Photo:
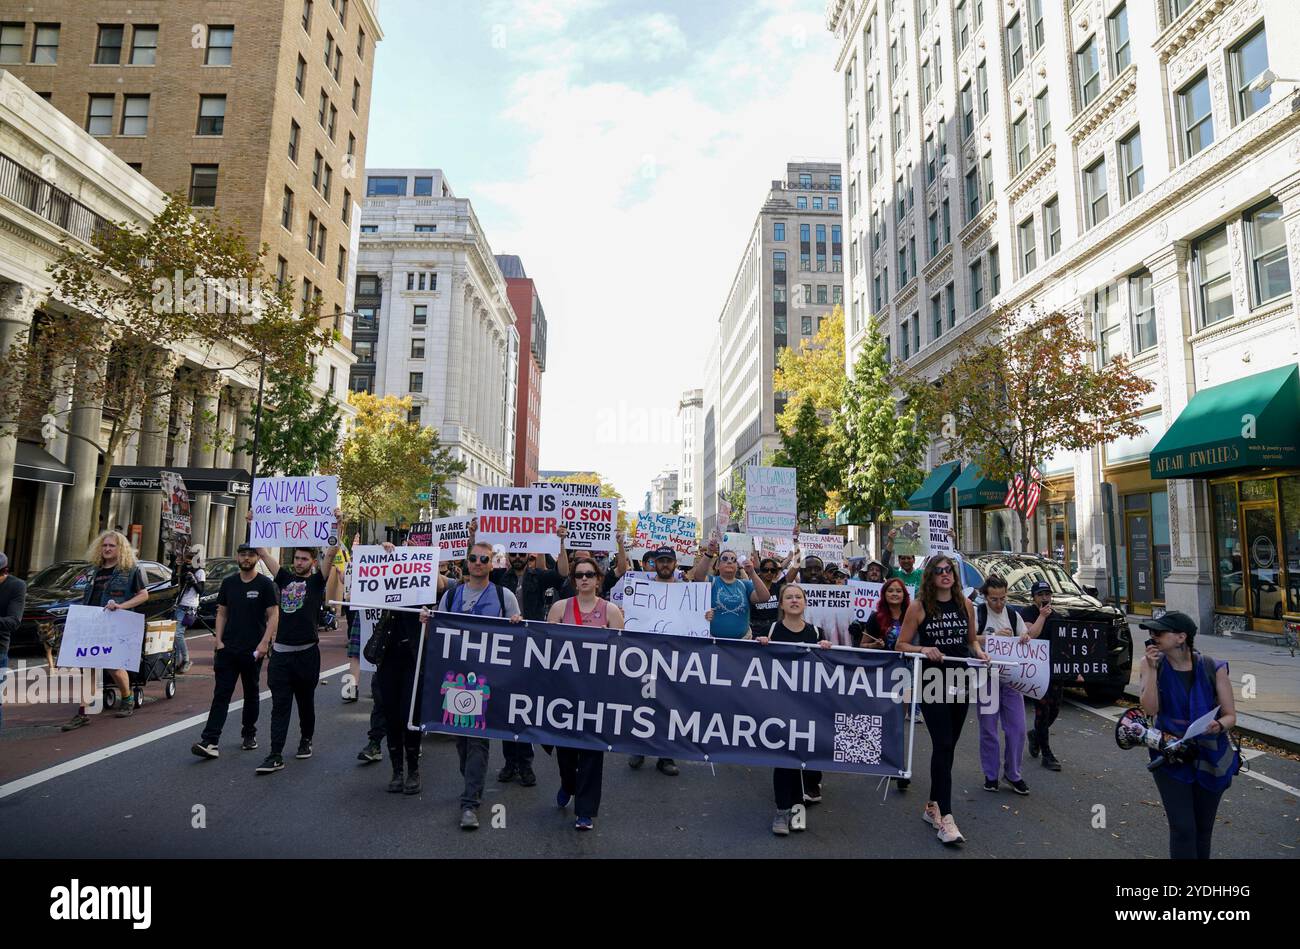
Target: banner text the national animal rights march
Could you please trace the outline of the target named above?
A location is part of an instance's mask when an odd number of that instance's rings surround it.
[[[913,660],[897,653],[744,642],[539,623],[511,624],[501,620],[436,613],[422,650],[423,690],[421,725],[425,731],[714,762],[898,776],[907,768],[903,695]]]

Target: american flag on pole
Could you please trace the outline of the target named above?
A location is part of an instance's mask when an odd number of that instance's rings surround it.
[[[1023,492],[1024,486],[1022,476],[1017,472],[1012,479],[1008,480],[1008,489],[1004,504],[1005,507],[1015,510],[1021,509],[1023,505]]]
[[[1030,476],[1031,478],[1026,497],[1024,510],[1026,517],[1032,519],[1041,495],[1041,473],[1036,466],[1031,466]]]

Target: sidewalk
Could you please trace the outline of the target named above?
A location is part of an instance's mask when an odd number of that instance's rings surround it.
[[[1269,645],[1211,634],[1197,635],[1196,648],[1215,659],[1227,661],[1236,697],[1238,727],[1245,733],[1273,741],[1293,751],[1300,751],[1300,652],[1294,658],[1283,645]],[[1126,691],[1133,699],[1140,696],[1139,678],[1146,633],[1132,624],[1134,647],[1133,677]],[[1249,683],[1253,697],[1243,696],[1243,677],[1254,677]]]

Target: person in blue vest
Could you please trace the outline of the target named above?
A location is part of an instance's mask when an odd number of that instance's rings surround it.
[[[442,612],[467,614],[476,616],[507,617],[513,624],[524,621],[515,593],[490,579],[494,551],[490,543],[473,543],[466,558],[466,577],[464,581],[448,588],[441,599],[438,609]],[[460,804],[461,814],[460,827],[465,830],[476,830],[479,825],[477,810],[481,801],[488,766],[489,742],[484,738],[457,737],[456,742],[460,768],[465,781]]]

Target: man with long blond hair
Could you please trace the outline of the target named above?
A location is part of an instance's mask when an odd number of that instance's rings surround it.
[[[146,603],[149,595],[142,572],[138,566],[135,552],[126,537],[119,531],[104,531],[97,537],[88,550],[85,558],[94,570],[86,579],[82,594],[82,605],[99,606],[107,610],[133,609]],[[128,717],[135,711],[128,675],[125,669],[109,670],[116,684],[120,698],[120,708],[116,717]],[[90,723],[83,704],[75,716],[62,727],[65,732]]]

